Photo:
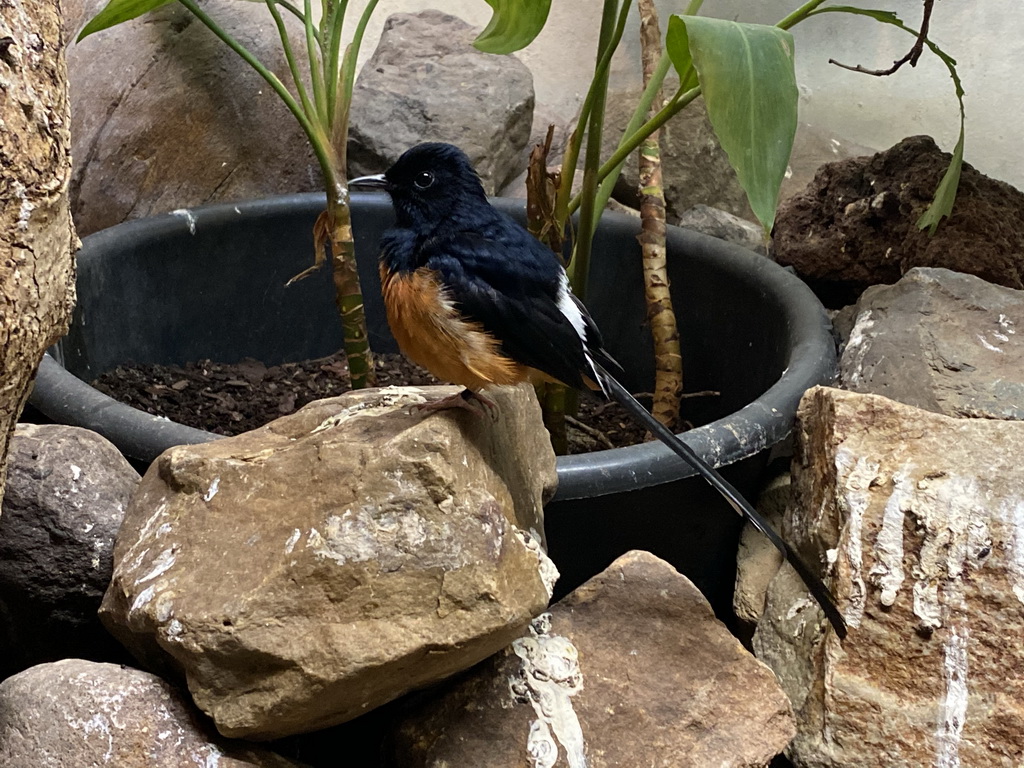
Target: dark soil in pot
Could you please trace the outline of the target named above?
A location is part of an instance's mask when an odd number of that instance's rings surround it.
[[[182,365],[123,365],[102,374],[91,384],[98,390],[125,404],[172,421],[219,435],[231,436],[254,429],[317,400],[342,394],[350,389],[347,361],[342,353],[323,358],[269,366],[250,357],[233,364],[203,360]],[[633,422],[619,404],[587,397],[581,400],[578,414],[568,426],[570,454],[639,444],[645,440],[645,430]],[[398,354],[375,355],[378,386],[423,386],[441,383],[429,373]]]

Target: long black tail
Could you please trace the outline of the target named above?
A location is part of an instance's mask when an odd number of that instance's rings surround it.
[[[602,389],[620,404],[662,442],[685,461],[715,489],[719,492],[735,511],[752,523],[761,533],[765,535],[795,569],[820,606],[839,637],[845,639],[847,632],[846,624],[835,603],[833,596],[817,575],[804,563],[793,549],[771,528],[767,522],[732,485],[674,434],[652,416],[636,398],[599,364],[592,363],[600,376]]]

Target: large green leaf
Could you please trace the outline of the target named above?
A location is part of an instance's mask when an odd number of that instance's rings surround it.
[[[798,93],[795,74],[793,38],[789,33],[776,27],[692,16],[673,16],[670,20],[667,48],[681,78],[685,78],[691,61],[696,72],[712,126],[735,171],[757,218],[768,232],[773,225],[780,187],[788,166],[797,124]]]
[[[488,25],[474,41],[474,46],[484,52],[496,54],[507,54],[520,50],[530,44],[544,27],[550,10],[551,0],[485,0],[492,9],[492,18]]]
[[[143,15],[149,11],[173,1],[174,0],[110,0],[106,6],[94,17],[87,23],[78,36],[76,41],[80,41],[89,35]]]
[[[926,37],[924,43],[946,66],[954,83],[956,96],[959,102],[960,122],[960,133],[949,166],[937,188],[932,203],[916,223],[920,229],[928,229],[930,234],[934,234],[942,219],[951,213],[955,200],[962,168],[965,139],[965,121],[964,92],[961,81],[956,70],[956,61]],[[813,11],[808,17],[825,13],[843,13],[866,16],[896,27],[916,37],[920,33],[905,25],[894,12],[859,8],[850,6],[831,6]]]

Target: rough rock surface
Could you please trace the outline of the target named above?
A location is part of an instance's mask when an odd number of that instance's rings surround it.
[[[414,14],[397,14],[387,18],[378,46],[359,74],[353,94],[348,155],[352,175],[382,172],[410,147],[423,141],[442,141],[457,144],[471,159],[490,195],[521,173],[526,163],[525,148],[531,133],[534,103],[533,75],[515,56],[496,56],[478,51],[470,45],[479,31],[457,18],[433,9]]]
[[[843,310],[847,326],[852,323],[840,364],[840,386],[851,391],[880,394],[903,403],[950,416],[1024,419],[1024,330],[1024,292],[995,285],[976,277],[943,269],[915,268],[894,285],[870,287],[851,310]]]
[[[783,562],[782,555],[772,543],[750,523],[746,523],[741,533],[737,554],[736,586],[733,596],[733,607],[737,618],[747,626],[748,630],[753,629],[763,612],[767,587]],[[791,498],[791,477],[788,472],[772,479],[759,496],[756,505],[757,510],[777,532],[780,528],[784,515]]]
[[[267,83],[180,4],[172,3],[137,19],[91,36],[68,47],[74,166],[71,184],[72,213],[81,236],[129,219],[207,203],[322,189],[321,173],[302,129]],[[263,3],[219,3],[207,11],[286,83],[292,81],[272,18]],[[106,0],[69,0],[65,12],[74,30],[106,4]],[[293,35],[293,45],[301,45],[301,38]]]
[[[786,745],[795,731],[790,706],[770,671],[754,660],[716,619],[700,592],[668,564],[649,553],[634,551],[621,556],[609,568],[566,597],[509,648],[479,666],[401,725],[396,741],[397,763],[401,768],[456,766],[579,768],[639,766],[705,767],[764,766]]]
[[[125,768],[298,768],[298,764],[252,745],[234,744],[218,736],[198,715],[183,696],[165,682],[148,673],[118,665],[72,659],[35,666],[0,683],[0,764],[7,768],[87,768],[106,766]]]
[[[674,223],[683,211],[700,204],[718,208],[744,219],[755,220],[746,197],[724,151],[719,145],[707,116],[703,101],[698,99],[677,115],[664,127],[660,135],[663,179],[668,221]],[[609,91],[606,105],[605,126],[602,136],[602,158],[608,158],[617,146],[640,97],[640,89]],[[637,155],[633,153],[626,162],[613,194],[616,199],[633,208],[639,207]]]
[[[38,663],[74,655],[103,660],[121,659],[124,653],[99,623],[96,613],[111,577],[114,539],[139,476],[111,443],[93,432],[67,425],[18,425],[11,446],[6,491],[0,523],[0,679]]]
[[[851,631],[841,644],[832,631],[823,631],[823,619],[792,569],[784,566],[770,585],[765,615],[754,638],[755,653],[776,671],[796,710],[799,733],[787,753],[797,766],[813,768],[1019,766],[1024,758],[1024,655],[1019,639],[1024,633],[1024,496],[1024,423],[983,419],[952,419],[878,397],[817,387],[806,394],[798,412],[798,450],[794,465],[795,503],[783,534],[809,559],[812,552],[827,552],[834,576],[832,584]]]
[[[145,663],[159,669],[183,671],[194,699],[225,735],[267,739],[315,729],[346,721],[415,687],[427,685],[474,664],[508,644],[548,603],[554,568],[539,549],[543,500],[555,489],[555,463],[531,387],[493,390],[501,414],[497,422],[465,412],[410,413],[409,405],[458,390],[452,387],[367,390],[316,402],[259,430],[207,444],[169,449],[150,467],[129,507],[115,549],[114,577],[101,609],[103,623]]]
[[[1010,288],[1024,289],[1024,194],[1003,182],[989,178],[965,163],[952,215],[942,223],[933,237],[915,225],[928,206],[951,158],[939,150],[929,136],[913,136],[872,157],[850,159],[824,165],[804,193],[791,198],[780,206],[774,230],[776,258],[781,264],[793,266],[799,275],[809,282],[827,306],[839,307],[853,302],[868,285],[894,282],[915,266],[942,267],[971,274]]]
[[[761,255],[768,255],[767,243],[762,229],[759,225],[722,210],[704,205],[696,205],[682,213],[674,223],[678,226],[727,241],[741,246]]]

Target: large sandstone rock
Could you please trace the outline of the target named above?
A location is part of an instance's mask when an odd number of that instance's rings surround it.
[[[515,56],[497,56],[480,52],[470,45],[480,31],[453,16],[432,9],[413,14],[396,14],[387,19],[377,48],[360,73],[354,89],[350,121],[349,166],[353,175],[382,172],[410,147],[423,141],[442,141],[457,144],[471,159],[489,194],[493,194],[526,168],[525,148],[530,137],[534,104],[533,78],[529,71]]]
[[[968,164],[964,164],[954,210],[932,236],[915,225],[932,200],[936,188],[948,166],[950,155],[939,150],[929,136],[914,136],[873,157],[850,159],[824,165],[804,193],[793,197],[781,204],[773,233],[778,263],[793,266],[799,275],[808,281],[827,305],[837,307],[854,302],[863,290],[876,283],[893,283],[915,266],[941,267],[978,276],[995,283],[1017,289],[1024,288],[1024,194],[1009,185],[981,174]]]
[[[96,614],[111,577],[114,539],[139,476],[109,441],[90,431],[69,426],[19,424],[11,444],[6,490],[0,522],[0,680],[37,663],[75,656],[104,660],[120,659],[124,654],[101,625]]]
[[[771,673],[748,654],[716,619],[700,592],[668,564],[648,553],[631,551],[559,603],[511,647],[481,665],[403,723],[396,740],[397,764],[401,768],[459,766],[573,768],[620,768],[628,766],[727,767],[766,765],[788,742],[795,731],[790,706]]]
[[[74,166],[71,184],[72,213],[81,236],[125,220],[207,203],[322,189],[321,173],[303,131],[270,86],[248,65],[178,3],[171,3],[138,19],[104,31],[69,46],[67,54],[71,101]],[[273,20],[263,3],[217,3],[207,11],[286,83],[292,82]],[[106,0],[69,0],[65,11],[74,30],[106,4]],[[302,51],[302,36],[293,34],[293,46]]]
[[[851,631],[842,643],[825,624],[793,570],[784,565],[770,585],[764,617],[753,640],[756,654],[776,671],[796,710],[799,733],[787,753],[797,766],[813,768],[1018,766],[1024,751],[1024,649],[1018,639],[1024,634],[1024,475],[1019,457],[1024,449],[1024,423],[983,419],[954,419],[896,403],[883,397],[815,387],[805,396],[798,414],[798,452],[794,466],[795,502],[783,536],[803,551],[827,551],[833,575],[832,584]]]
[[[225,735],[266,739],[315,729],[346,721],[413,688],[432,683],[477,662],[508,644],[547,605],[555,573],[540,549],[542,502],[554,489],[555,463],[531,387],[493,391],[502,415],[497,422],[465,412],[409,413],[410,405],[457,388],[368,390],[317,402],[253,432],[202,445],[170,449],[151,466],[129,508],[116,545],[114,577],[101,611],[102,620],[138,657],[154,667],[183,671],[194,699]]]
[[[0,683],[0,764],[7,768],[88,768],[106,766],[127,768],[299,768],[297,764],[266,750],[220,738],[198,715],[183,696],[165,682],[148,673],[118,665],[72,659],[36,666]]]
[[[843,311],[843,324],[852,324],[840,363],[840,386],[851,391],[880,394],[903,403],[950,416],[1024,419],[1024,333],[1018,334],[1018,328],[1024,328],[1024,291],[997,286],[976,277],[943,269],[914,268],[894,285],[868,288],[854,307]]]
[[[733,595],[733,608],[737,618],[748,632],[752,631],[762,615],[768,586],[783,562],[783,556],[767,537],[750,524],[746,522],[740,536],[737,553],[736,585]],[[791,500],[791,477],[788,472],[772,479],[758,497],[756,507],[758,511],[774,530],[779,530],[787,507]]]

